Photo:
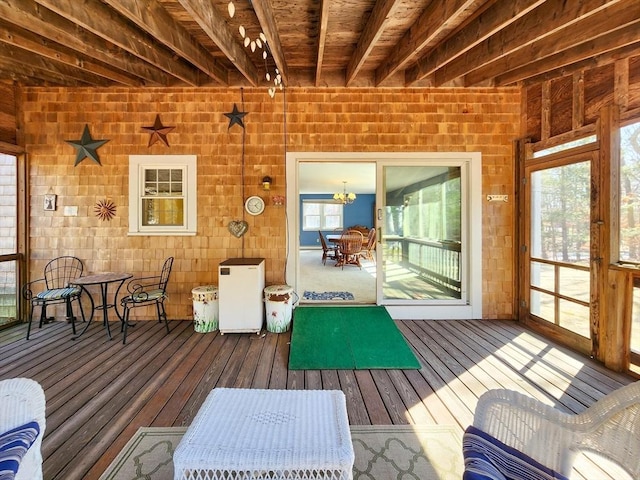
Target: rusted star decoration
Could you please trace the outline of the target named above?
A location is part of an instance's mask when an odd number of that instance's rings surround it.
[[[154,125],[150,126],[142,127],[142,129],[151,132],[148,147],[150,147],[159,141],[165,144],[165,146],[169,146],[167,135],[170,132],[175,129],[175,126],[164,126],[161,121],[158,113],[155,119]]]
[[[101,165],[100,159],[96,150],[101,146],[108,142],[110,140],[96,140],[92,138],[89,129],[88,124],[85,124],[84,130],[81,139],[77,140],[66,140],[66,142],[73,146],[77,151],[76,158],[74,166],[76,166],[83,160],[88,157],[92,159],[96,164]]]
[[[238,110],[237,104],[234,103],[232,112],[224,113],[230,120],[228,128],[229,129],[236,124],[244,129],[245,127],[243,121],[243,117],[249,113],[247,112],[242,112]]]
[[[94,207],[94,211],[96,215],[101,221],[110,220],[115,216],[116,212],[116,206],[111,200],[105,199],[97,202]]]

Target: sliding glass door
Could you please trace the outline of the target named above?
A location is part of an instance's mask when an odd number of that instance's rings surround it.
[[[429,304],[467,303],[467,249],[465,243],[467,229],[465,225],[467,215],[464,210],[467,197],[466,186],[466,172],[462,164],[433,163],[428,164],[400,165],[380,165],[379,177],[382,183],[378,198],[377,216],[380,242],[378,252],[379,264],[378,286],[380,302],[386,304],[422,303]]]

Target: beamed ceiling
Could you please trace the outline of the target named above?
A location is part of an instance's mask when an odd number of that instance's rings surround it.
[[[278,69],[285,86],[354,87],[498,86],[525,85],[640,54],[640,0],[235,0],[235,17],[229,17],[227,0],[0,0],[0,78],[32,86],[267,86],[266,73]],[[239,29],[242,24],[251,40],[263,33],[269,47],[266,61],[260,48],[245,47]]]

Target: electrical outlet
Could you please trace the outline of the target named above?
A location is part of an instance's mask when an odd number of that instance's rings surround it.
[[[508,195],[487,195],[487,201],[492,202],[507,202],[508,200]]]

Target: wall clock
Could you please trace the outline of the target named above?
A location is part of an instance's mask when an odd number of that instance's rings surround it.
[[[261,214],[264,210],[265,206],[265,202],[261,197],[257,196],[250,196],[245,203],[245,210],[251,215],[257,215]]]

